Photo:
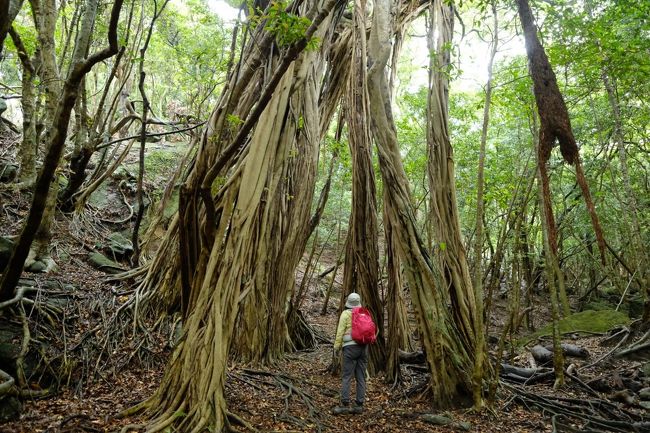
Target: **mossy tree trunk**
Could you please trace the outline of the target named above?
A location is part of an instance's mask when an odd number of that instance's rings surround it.
[[[62,88],[56,54],[55,34],[58,12],[55,0],[30,0],[36,29],[40,55],[40,63],[39,74],[45,88],[45,114],[46,122],[53,123],[58,106]],[[48,272],[55,266],[49,251],[51,236],[51,231],[56,211],[56,199],[59,187],[58,175],[54,175],[50,186],[41,222],[38,228],[25,265],[29,266],[37,260],[44,263]],[[52,133],[51,129],[45,129],[45,141],[49,142]],[[88,38],[92,29],[86,29]]]
[[[410,338],[410,330],[408,322],[408,313],[402,292],[403,280],[401,273],[401,265],[397,246],[399,241],[394,234],[392,224],[384,224],[385,241],[384,252],[386,256],[386,271],[387,275],[386,298],[387,321],[386,336],[386,362],[385,373],[387,382],[394,383],[400,380],[400,364],[399,353],[400,349],[409,352],[413,350]],[[387,208],[391,203],[384,192],[384,221],[387,222],[392,211]]]
[[[178,428],[188,431],[199,432],[208,427],[221,431],[228,426],[224,389],[226,364],[235,322],[239,309],[240,297],[265,287],[264,274],[256,271],[266,260],[270,237],[264,223],[269,217],[271,195],[268,182],[273,181],[275,164],[286,156],[287,149],[279,142],[279,130],[268,129],[276,122],[275,113],[284,113],[287,107],[294,67],[292,64],[279,84],[277,91],[259,120],[258,127],[252,138],[246,157],[236,166],[218,202],[221,213],[212,247],[202,251],[193,279],[191,296],[184,325],[184,335],[167,368],[159,389],[150,401],[150,410],[154,418],[149,431],[162,431],[171,423],[178,423]],[[180,411],[187,413],[183,419],[176,419],[175,414]]]

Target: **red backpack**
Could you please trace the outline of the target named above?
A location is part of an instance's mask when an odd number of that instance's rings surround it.
[[[352,315],[351,336],[353,340],[359,344],[366,345],[375,343],[376,339],[376,326],[368,310],[363,307],[357,307],[352,310]]]

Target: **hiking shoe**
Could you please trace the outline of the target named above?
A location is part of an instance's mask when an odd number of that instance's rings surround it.
[[[348,414],[352,412],[351,411],[350,407],[346,406],[337,406],[332,411],[334,415]]]
[[[354,414],[361,414],[363,411],[363,406],[359,405],[355,405],[350,409],[349,413]]]

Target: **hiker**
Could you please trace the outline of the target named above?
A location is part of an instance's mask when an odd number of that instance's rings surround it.
[[[336,354],[341,348],[343,349],[342,372],[342,384],[340,405],[333,410],[334,414],[352,413],[357,414],[363,412],[363,405],[365,398],[366,382],[365,378],[368,355],[367,345],[357,343],[352,337],[351,333],[352,329],[352,310],[361,306],[360,296],[356,293],[351,293],[348,297],[345,305],[346,309],[342,312],[339,319],[334,347]],[[350,392],[352,377],[354,376],[356,380],[356,398],[354,407],[350,407]]]

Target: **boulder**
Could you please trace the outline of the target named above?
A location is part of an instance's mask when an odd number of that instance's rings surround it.
[[[650,362],[645,362],[641,367],[641,372],[642,372],[644,377],[650,377]]]
[[[0,162],[0,182],[7,183],[12,182],[16,178],[18,171],[18,166],[12,163],[8,162]]]
[[[97,252],[89,254],[89,260],[91,265],[97,269],[110,274],[117,274],[125,271],[125,269],[121,268],[119,264],[111,260],[102,254]]]
[[[0,318],[0,368],[8,374],[15,377],[16,373],[16,360],[20,355],[23,336],[23,330],[22,325],[6,318]],[[29,379],[39,377],[39,382],[44,378],[43,371],[52,366],[44,364],[40,356],[41,350],[49,350],[47,345],[33,338],[30,340],[30,348],[23,360],[23,370],[25,377]]]
[[[45,273],[47,270],[47,265],[44,261],[36,260],[27,267],[26,270],[30,272],[39,273]]]
[[[130,239],[118,232],[113,232],[108,237],[109,243],[105,250],[114,258],[124,258],[130,256],[133,252],[133,245]]]
[[[113,172],[112,177],[113,179],[118,180],[135,180],[138,178],[126,168],[122,165],[121,165]]]
[[[76,290],[76,288],[73,284],[65,283],[55,279],[50,280],[46,280],[42,282],[43,287],[49,290],[54,291],[59,291],[72,292]]]
[[[29,254],[26,260],[24,269],[29,272],[40,273],[48,273],[56,269],[57,265],[53,258],[49,255],[45,256],[37,256],[34,250],[32,249]]]
[[[9,261],[15,244],[12,240],[4,237],[0,237],[0,272],[3,272]]]
[[[161,136],[155,136],[147,135],[145,138],[145,142],[150,143],[156,143],[161,141],[163,137]]]
[[[435,425],[444,426],[448,426],[452,428],[457,430],[468,431],[471,429],[471,424],[468,422],[457,422],[448,416],[436,414],[425,414],[421,416],[421,417],[424,422]]]
[[[445,426],[453,423],[452,419],[448,417],[443,415],[429,414],[424,414],[423,416],[422,414],[422,419],[426,422],[430,424]]]
[[[638,394],[641,400],[650,400],[650,387],[646,387],[638,391]]]
[[[1,398],[0,399],[0,424],[13,420],[18,419],[22,410],[22,404],[16,397],[12,396],[6,396]]]

